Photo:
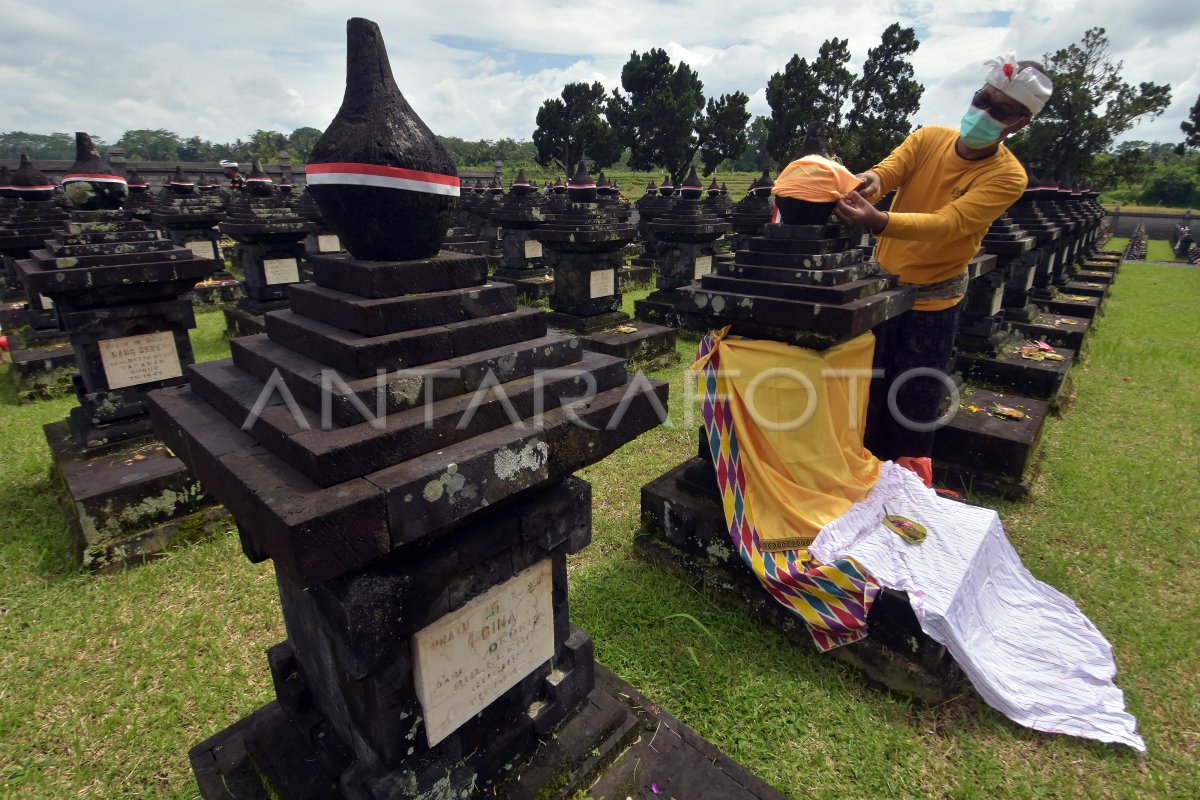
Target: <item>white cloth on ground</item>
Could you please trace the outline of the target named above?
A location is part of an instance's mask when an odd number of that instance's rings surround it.
[[[883,587],[906,592],[921,627],[931,638],[946,646],[986,702],[1012,720],[1033,729],[1125,744],[1145,753],[1145,743],[1136,731],[1136,719],[1126,711],[1123,692],[1112,683],[1116,668],[1110,644],[1070,598],[1031,576],[1010,544],[996,512],[941,498],[910,471],[885,461],[879,479],[866,498],[823,528],[809,551],[825,563],[851,556]],[[926,540],[911,546],[883,524],[884,513],[904,516],[927,527]]]

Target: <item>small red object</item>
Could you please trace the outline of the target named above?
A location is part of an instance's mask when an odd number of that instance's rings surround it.
[[[930,457],[916,457],[904,456],[896,458],[895,463],[899,466],[911,471],[920,477],[927,488],[932,488],[932,462]]]
[[[0,351],[9,352],[9,347],[8,340],[7,336],[0,336]]]
[[[1010,63],[1006,63],[1002,65],[1002,70],[1004,73],[1010,80],[1013,76],[1013,65]]]

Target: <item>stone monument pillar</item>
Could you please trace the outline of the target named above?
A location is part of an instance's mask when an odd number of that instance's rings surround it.
[[[204,510],[211,502],[179,460],[154,439],[144,400],[148,390],[185,383],[183,372],[193,360],[188,330],[196,325],[188,292],[213,270],[213,261],[176,246],[119,209],[126,196],[126,182],[101,160],[86,133],[77,133],[77,160],[63,179],[71,217],[19,266],[33,286],[54,300],[60,323],[70,336],[79,373],[75,380],[79,405],[71,410],[67,421],[45,426],[79,564],[94,570],[108,570],[155,555],[174,542],[190,540],[210,532],[214,516]]]
[[[670,206],[646,226],[660,242],[660,252],[657,258],[656,290],[643,300],[635,302],[635,316],[643,322],[674,326],[678,324],[676,306],[681,298],[677,290],[713,272],[716,238],[732,230],[731,224],[712,214],[701,199],[702,186],[694,166]]]
[[[707,331],[731,326],[730,335],[775,340],[820,351],[857,337],[912,307],[916,290],[903,286],[866,258],[847,228],[837,224],[785,224],[769,224],[737,254],[733,263],[718,263],[715,273],[701,276],[697,283],[680,288],[680,326]],[[642,528],[634,543],[639,553],[668,571],[703,586],[745,609],[758,620],[776,626],[799,644],[812,646],[806,627],[767,594],[731,543],[707,436],[701,427],[699,454],[642,487]],[[885,591],[870,609],[868,639],[830,651],[829,656],[845,661],[888,688],[932,702],[941,702],[957,693],[959,670],[946,650],[922,632],[904,595]],[[829,209],[817,209],[814,218],[827,218]],[[868,412],[867,433],[873,426],[874,410]]]
[[[633,368],[661,366],[676,360],[674,331],[668,327],[650,324],[630,325],[631,317],[621,310],[621,288],[618,276],[623,264],[623,248],[636,237],[634,227],[603,211],[596,202],[598,188],[581,165],[568,186],[570,205],[532,234],[544,245],[555,277],[548,322],[555,327],[581,334],[585,348],[625,358]]]
[[[771,200],[771,192],[775,184],[769,174],[768,170],[764,169],[762,175],[752,183],[746,196],[730,209],[729,218],[733,231],[732,253],[717,256],[718,261],[724,260],[732,263],[737,252],[747,248],[750,239],[760,235],[765,225],[770,223],[773,207]]]
[[[570,624],[565,556],[586,545],[590,536],[589,488],[569,475],[658,424],[667,386],[629,378],[620,359],[582,351],[573,335],[547,332],[543,313],[516,307],[513,286],[488,283],[483,256],[438,251],[459,191],[453,161],[394,86],[378,26],[358,18],[349,22],[348,85],[341,109],[312,151],[308,186],[349,254],[314,256],[314,282],[291,287],[293,307],[267,314],[268,334],[233,340],[233,360],[193,366],[190,386],[156,392],[150,401],[161,432],[233,511],[249,559],[274,561],[287,637],[268,657],[277,699],[190,751],[203,797],[271,798],[560,797],[587,789],[601,764],[638,739],[643,726],[618,697],[594,688],[598,673],[588,635]]]
[[[514,181],[503,203],[492,216],[501,232],[502,259],[500,265],[493,273],[493,279],[516,285],[518,294],[531,301],[550,296],[554,285],[550,270],[545,263],[542,245],[533,234],[546,220],[537,190],[527,179],[522,169]]]
[[[304,269],[305,252],[304,239],[315,231],[315,225],[298,213],[292,201],[277,194],[272,181],[263,171],[259,160],[255,159],[242,194],[230,204],[226,217],[218,226],[221,233],[229,236],[237,242],[234,254],[235,265],[244,273],[244,296],[234,308],[224,308],[227,328],[233,337],[263,332],[265,323],[263,317],[267,312],[287,308],[287,287],[305,280]]]

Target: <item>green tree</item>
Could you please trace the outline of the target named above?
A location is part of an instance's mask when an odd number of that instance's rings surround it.
[[[159,161],[173,162],[181,160],[179,152],[183,143],[179,136],[173,132],[163,129],[139,129],[135,130],[126,130],[116,144],[124,148],[126,158],[130,160]]]
[[[742,152],[736,158],[732,159],[731,170],[746,172],[760,170],[770,162],[766,147],[769,117],[759,115],[753,118],[746,130],[747,143]]]
[[[259,159],[264,163],[277,161],[279,152],[288,148],[289,141],[286,135],[277,131],[268,131],[260,129],[254,132],[250,144],[250,156]]]
[[[772,114],[766,121],[766,152],[775,165],[785,165],[798,153],[809,126],[816,120],[816,110],[820,104],[820,88],[818,76],[805,58],[793,55],[780,73],[773,74],[768,81],[765,95]]]
[[[300,163],[307,163],[312,150],[322,134],[321,130],[311,127],[301,127],[294,130],[287,138],[287,148],[293,160]]]
[[[215,162],[227,157],[222,153],[218,153],[217,146],[212,143],[197,136],[193,136],[183,141],[180,145],[178,151],[178,157],[180,161],[201,162]]]
[[[565,85],[559,98],[548,98],[537,112],[536,127],[532,137],[536,150],[536,162],[543,166],[556,165],[569,176],[573,174],[585,157],[597,168],[608,167],[620,158],[622,149],[612,126],[601,115],[604,109],[605,89],[599,82],[591,83],[576,82]]]
[[[1197,172],[1194,166],[1190,167],[1182,164],[1161,168],[1148,180],[1139,199],[1143,203],[1179,207],[1191,207],[1200,197],[1197,185]]]
[[[1110,61],[1106,29],[1097,27],[1085,32],[1082,42],[1044,56],[1044,64],[1053,80],[1054,88],[1051,98],[1022,135],[1013,142],[1012,149],[1033,173],[1045,179],[1069,185],[1091,179],[1094,161],[1099,154],[1109,149],[1116,137],[1128,130],[1140,119],[1158,117],[1170,103],[1170,85],[1144,82],[1135,87],[1123,81],[1120,74],[1124,63]]]
[[[1186,148],[1200,148],[1200,96],[1198,96],[1196,101],[1190,111],[1188,119],[1180,123],[1180,127],[1185,135],[1185,140],[1182,145]]]
[[[840,154],[847,165],[855,169],[868,169],[880,161],[902,142],[911,130],[910,118],[919,109],[924,87],[913,79],[914,70],[909,60],[920,44],[912,28],[903,28],[897,21],[884,30],[879,46],[868,50],[861,75],[852,83],[850,108]]]
[[[707,170],[726,158],[736,157],[745,146],[745,128],[750,116],[744,109],[749,99],[742,91],[720,96],[706,105],[702,84],[696,72],[685,63],[673,65],[665,50],[656,48],[641,54],[634,51],[622,70],[622,84],[625,94],[615,88],[609,100],[606,115],[618,135],[619,142],[630,150],[629,165],[636,170],[664,169],[679,181],[701,151]]]
[[[705,114],[696,124],[699,154],[705,176],[713,173],[721,162],[740,153],[745,149],[747,141],[747,128],[751,115],[746,107],[750,99],[745,93],[738,91],[730,94],[708,99]]]
[[[11,159],[18,159],[22,153],[35,160],[56,159],[73,159],[75,154],[75,144],[74,135],[70,133],[37,134],[20,131],[0,133],[0,157]],[[92,137],[101,153],[106,146],[100,139]]]

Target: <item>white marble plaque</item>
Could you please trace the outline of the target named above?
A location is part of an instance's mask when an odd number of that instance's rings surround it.
[[[213,242],[206,240],[194,240],[186,243],[185,247],[197,257],[211,259],[215,258]]]
[[[694,263],[694,279],[698,279],[704,275],[711,274],[712,270],[713,258],[711,255],[705,255],[701,256],[697,256]]]
[[[40,303],[42,310],[52,310],[54,307],[54,301],[49,297],[45,295],[40,295]]]
[[[595,271],[590,274],[590,298],[593,299],[614,295],[615,293],[615,269]]]
[[[169,330],[155,333],[105,340],[98,342],[103,368],[109,388],[115,389],[183,376],[173,335]]]
[[[553,656],[553,614],[551,594],[552,576],[551,561],[546,559],[494,587],[415,634],[412,640],[415,691],[422,707],[429,746],[435,745]]]
[[[543,247],[541,242],[535,239],[526,239],[524,243],[524,257],[528,259],[543,257]]]
[[[298,259],[292,258],[282,259],[264,259],[264,266],[265,280],[267,285],[290,283],[299,281],[299,266]]]
[[[339,237],[334,234],[322,234],[317,236],[318,252],[323,253],[336,253],[342,250]]]

